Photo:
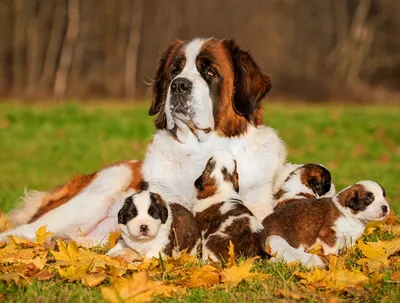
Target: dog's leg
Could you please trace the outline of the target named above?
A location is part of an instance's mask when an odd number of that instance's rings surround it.
[[[78,235],[85,235],[93,231],[100,222],[107,218],[110,208],[115,202],[115,197],[127,188],[134,177],[130,168],[124,164],[107,168],[98,173],[95,179],[83,190],[69,201],[45,214],[32,223],[23,225],[9,231],[0,235],[0,240],[6,240],[8,235],[14,235],[31,240],[35,239],[36,230],[42,226],[47,226],[47,230],[56,234],[60,234],[68,236],[73,240]],[[96,239],[90,239],[100,241],[108,236],[106,232],[103,234],[96,234]]]
[[[270,247],[271,251],[271,255],[275,255],[276,256],[270,260],[273,261],[283,259],[288,263],[293,262],[299,262],[308,267],[314,267],[312,266],[321,267],[325,266],[325,264],[319,256],[307,253],[300,249],[297,249],[289,245],[289,243],[280,236],[273,235],[268,237],[266,243]]]

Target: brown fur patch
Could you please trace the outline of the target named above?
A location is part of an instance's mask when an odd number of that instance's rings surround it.
[[[98,173],[96,172],[88,175],[78,175],[74,177],[69,181],[65,184],[57,188],[50,193],[48,201],[43,201],[43,204],[33,216],[28,223],[32,223],[33,222],[42,216],[46,213],[64,204],[81,192],[81,190],[91,183]]]
[[[78,175],[74,177],[66,183],[52,191],[49,195],[48,201],[43,201],[43,204],[33,216],[28,223],[34,222],[39,218],[48,212],[66,203],[71,199],[77,195],[92,182],[95,177],[97,176],[98,172],[96,172],[86,175]],[[133,189],[138,191],[141,190],[143,183],[143,177],[141,172],[141,168],[142,162],[119,161],[109,166],[107,166],[103,169],[120,165],[125,165],[130,168],[134,177],[131,182],[126,189]]]
[[[165,248],[164,253],[169,256],[172,256],[173,249],[179,248],[179,252],[187,249],[187,252],[189,252],[193,249],[200,239],[200,232],[195,220],[194,215],[187,209],[181,205],[174,203],[169,204],[171,211],[173,219],[170,233],[169,238],[169,242]]]
[[[243,205],[241,201],[228,201],[215,204],[206,209],[201,212],[195,214],[196,221],[203,236],[203,246],[206,245],[206,248],[212,251],[217,258],[227,260],[229,255],[229,241],[232,241],[235,251],[235,255],[248,257],[257,255],[266,256],[265,249],[266,234],[264,230],[253,233],[250,227],[249,217],[239,218],[233,220],[231,225],[228,226],[223,230],[227,237],[223,237],[213,234],[219,230],[221,226],[225,221],[234,217],[238,217],[244,214],[247,214],[253,217],[253,215],[247,207]],[[223,214],[219,210],[225,203],[233,203],[235,206],[230,210]]]
[[[293,201],[287,205],[283,205],[275,209],[275,211],[264,219],[262,223],[268,236],[273,235],[277,235],[282,237],[292,246],[296,248],[303,244],[306,248],[312,247],[316,242],[319,239],[328,245],[333,246],[336,241],[336,235],[332,228],[335,222],[341,214],[330,198],[322,198],[320,199],[309,199]]]

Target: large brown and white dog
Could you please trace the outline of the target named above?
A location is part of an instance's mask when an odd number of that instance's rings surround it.
[[[37,228],[46,224],[49,231],[78,240],[83,236],[87,243],[97,243],[104,239],[109,232],[117,229],[117,214],[127,196],[126,190],[138,191],[143,177],[151,184],[149,190],[160,193],[165,200],[182,203],[190,209],[195,192],[193,183],[201,173],[208,159],[218,151],[228,151],[238,162],[238,172],[240,176],[240,196],[252,213],[261,220],[271,213],[275,205],[272,188],[274,180],[283,168],[286,155],[285,146],[273,129],[263,124],[261,101],[270,89],[270,79],[263,74],[249,53],[240,49],[233,40],[205,39],[196,39],[189,41],[176,41],[170,45],[161,58],[154,82],[152,104],[149,111],[149,115],[156,115],[155,124],[157,130],[152,141],[149,145],[144,162],[132,161],[121,162],[89,175],[77,176],[62,186],[50,192],[33,192],[24,197],[24,204],[9,214],[17,228],[0,235],[0,241],[7,239],[6,235],[12,234],[33,240]]]

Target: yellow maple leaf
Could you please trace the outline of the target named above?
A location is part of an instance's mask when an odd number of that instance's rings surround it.
[[[39,245],[43,245],[46,239],[47,238],[53,236],[54,234],[50,232],[47,232],[46,227],[47,226],[41,226],[36,232],[36,241]]]
[[[197,267],[189,268],[184,271],[185,276],[178,283],[188,287],[207,287],[207,288],[220,283],[220,275],[221,271],[218,269],[210,265],[206,265],[202,267]]]
[[[221,274],[221,282],[228,284],[232,286],[235,286],[245,279],[251,278],[254,274],[250,272],[253,266],[253,263],[256,258],[250,258],[241,263],[237,265],[231,266],[233,267],[223,269],[222,273]]]
[[[75,242],[71,242],[67,244],[62,241],[58,239],[57,240],[57,245],[59,249],[59,251],[51,251],[51,252],[58,262],[59,261],[64,261],[68,263],[78,261],[78,258],[79,250]]]
[[[12,226],[11,222],[7,220],[7,218],[4,213],[0,211],[0,232],[3,232],[11,228]]]
[[[170,296],[173,294],[183,294],[186,290],[183,288],[170,285],[165,285],[161,282],[157,282],[149,279],[147,272],[143,271],[135,274],[128,278],[119,278],[114,281],[110,287],[101,288],[101,292],[104,299],[112,303],[122,302],[147,302],[152,301],[155,296]]]
[[[109,234],[108,241],[108,249],[110,249],[114,247],[118,241],[118,240],[120,237],[120,232],[121,231],[118,230],[114,231]]]
[[[235,257],[234,246],[232,242],[233,241],[229,241],[229,258],[228,258],[226,266],[228,267],[228,268],[233,266],[235,263]]]
[[[360,249],[361,251],[367,258],[372,259],[376,258],[380,256],[385,255],[385,250],[381,247],[373,245],[372,246],[370,241],[368,244],[364,243],[360,238],[357,243],[357,245]]]
[[[355,269],[351,271],[343,269],[336,272],[335,272],[329,284],[328,282],[328,288],[332,289],[333,290],[343,290],[348,287],[355,287],[359,285],[362,285],[368,282],[368,278],[360,271],[356,269]]]

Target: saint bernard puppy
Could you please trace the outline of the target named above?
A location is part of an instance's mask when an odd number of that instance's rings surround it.
[[[34,240],[36,229],[46,224],[49,231],[78,240],[84,236],[86,243],[100,243],[112,231],[118,229],[116,209],[120,207],[127,195],[128,190],[139,191],[142,180],[149,180],[150,191],[159,193],[167,203],[177,201],[191,210],[196,193],[193,184],[201,173],[208,159],[219,151],[227,151],[238,161],[237,168],[240,178],[240,197],[255,216],[261,220],[273,211],[275,204],[273,197],[273,183],[283,169],[286,155],[285,145],[271,127],[263,125],[262,100],[271,88],[270,79],[262,73],[249,52],[241,50],[233,40],[205,39],[196,38],[190,41],[177,41],[171,44],[161,57],[154,81],[152,101],[148,114],[157,116],[155,120],[156,133],[148,146],[144,161],[123,161],[88,175],[77,176],[53,191],[28,193],[23,200],[23,204],[9,215],[16,228],[0,235],[0,240],[7,240],[6,236],[12,234]]]
[[[389,205],[385,198],[385,190],[378,183],[371,181],[361,181],[347,188],[330,198],[318,198],[318,194],[307,192],[308,185],[304,185],[304,176],[309,175],[310,171],[321,172],[327,176],[325,169],[321,166],[307,165],[296,170],[283,184],[275,211],[264,219],[262,223],[268,236],[267,240],[273,254],[277,254],[277,258],[283,258],[287,261],[300,261],[307,265],[325,265],[318,256],[305,253],[319,243],[322,247],[325,255],[332,254],[338,254],[341,249],[354,245],[358,239],[363,233],[368,222],[386,219],[389,213]],[[330,180],[325,179],[324,185],[322,193],[327,191]],[[322,175],[318,179],[323,180]]]
[[[234,246],[234,251],[236,256],[252,257],[257,255],[264,258],[268,255],[265,250],[266,234],[263,226],[260,222],[243,203],[239,195],[239,177],[237,171],[237,164],[231,155],[225,152],[220,152],[209,159],[205,168],[202,174],[194,183],[197,190],[197,198],[193,209],[196,221],[201,233],[202,243],[202,256],[203,260],[210,260],[217,261],[228,260],[229,256],[229,245],[231,241]]]
[[[124,249],[129,248],[135,250],[140,256],[149,258],[158,257],[160,253],[167,256],[175,256],[182,251],[186,251],[191,254],[196,254],[200,243],[200,233],[193,214],[182,205],[174,203],[166,203],[159,194],[145,190],[133,194],[126,198],[123,206],[118,213],[118,223],[121,234],[121,238],[115,247],[107,253],[111,256],[117,256],[124,255]]]
[[[311,164],[302,165],[291,172],[285,181],[274,195],[277,203],[274,210],[279,207],[300,199],[310,198],[333,197],[335,194],[335,187],[331,180],[331,175],[328,169],[319,164],[309,163]]]

